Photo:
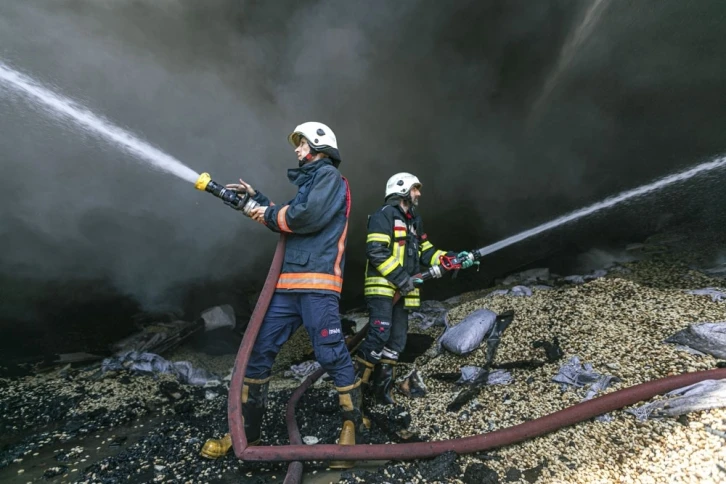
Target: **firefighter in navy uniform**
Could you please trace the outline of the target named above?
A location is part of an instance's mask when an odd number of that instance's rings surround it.
[[[268,198],[240,178],[240,184],[226,185],[231,189],[247,193],[261,205],[251,211],[251,217],[275,232],[287,234],[284,261],[276,290],[262,324],[247,366],[241,397],[245,434],[251,446],[259,443],[272,365],[281,347],[302,324],[306,328],[312,343],[316,359],[332,378],[337,389],[343,421],[339,444],[351,445],[356,443],[356,432],[362,423],[360,408],[361,390],[343,335],[339,312],[339,300],[343,282],[344,256],[350,207],[350,194],[347,181],[341,175],[337,168],[341,160],[335,135],[329,127],[321,123],[307,122],[297,127],[289,137],[299,161],[299,168],[288,170],[288,179],[299,188],[296,197],[284,205],[275,205]],[[217,458],[226,454],[232,446],[230,434],[220,439],[206,441],[201,453],[205,458]],[[353,462],[333,462],[330,467],[345,468],[353,467]]]
[[[438,264],[441,255],[456,255],[434,248],[424,231],[422,221],[416,210],[421,194],[421,183],[417,177],[408,173],[398,173],[387,181],[385,195],[385,205],[369,217],[366,245],[367,262],[364,291],[370,315],[369,319],[370,327],[366,338],[357,351],[354,362],[357,375],[365,386],[370,386],[376,401],[383,404],[393,404],[392,388],[395,380],[395,367],[406,343],[408,327],[408,311],[420,306],[419,290],[416,286],[424,281],[414,278],[422,269]],[[461,268],[468,268],[477,262],[466,258]],[[394,306],[393,298],[397,289],[402,297]],[[462,252],[457,255],[463,259],[469,256],[469,252]]]

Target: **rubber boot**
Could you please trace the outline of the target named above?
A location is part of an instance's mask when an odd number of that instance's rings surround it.
[[[364,402],[367,395],[370,395],[370,380],[375,368],[375,364],[367,361],[359,356],[354,356],[353,363],[356,379],[360,379],[361,383],[361,394],[362,396],[360,406],[362,417],[362,422],[364,427],[369,430],[371,426],[371,421],[366,415]]]
[[[341,445],[356,445],[356,433],[362,429],[363,423],[362,414],[360,408],[362,401],[361,380],[357,379],[355,383],[347,387],[335,387],[338,391],[341,414],[343,422],[338,444]],[[355,466],[355,461],[331,461],[329,467],[333,469],[349,469]]]
[[[364,390],[369,384],[372,374],[374,370],[375,364],[367,361],[359,356],[355,356],[353,362],[356,378],[361,380],[361,383]]]
[[[392,393],[393,387],[395,381],[397,360],[381,359],[373,374],[373,381],[372,383],[374,396],[377,403],[384,405],[392,405],[396,404],[395,400]]]
[[[261,427],[263,417],[266,409],[268,388],[270,378],[259,380],[250,378],[246,378],[243,384],[241,396],[243,422],[248,446],[254,446],[259,445],[260,441]],[[209,439],[204,445],[200,452],[200,456],[210,459],[217,459],[226,455],[232,447],[231,435],[228,433],[219,439]]]

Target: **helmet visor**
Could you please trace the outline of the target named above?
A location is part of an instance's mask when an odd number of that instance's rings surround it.
[[[291,145],[296,148],[300,145],[301,139],[304,137],[302,133],[298,132],[293,132],[293,133],[289,135],[288,139]]]

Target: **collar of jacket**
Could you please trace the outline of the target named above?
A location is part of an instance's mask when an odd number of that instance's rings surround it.
[[[416,215],[414,207],[410,207],[408,211],[404,211],[400,205],[401,198],[397,196],[392,196],[384,203],[391,206],[397,208],[404,218],[409,219],[415,219]]]
[[[304,165],[298,168],[289,169],[287,173],[289,181],[299,187],[309,180],[318,169],[325,165],[333,165],[331,160],[328,158],[324,158]]]

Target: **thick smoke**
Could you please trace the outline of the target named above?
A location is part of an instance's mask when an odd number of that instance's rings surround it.
[[[421,209],[431,239],[443,248],[460,249],[485,245],[574,209],[726,151],[723,86],[726,75],[726,46],[722,26],[726,8],[719,0],[685,4],[679,0],[632,2],[510,1],[438,2],[419,0],[357,2],[330,0],[285,1],[193,0],[119,1],[70,0],[50,2],[3,2],[0,6],[0,58],[158,146],[199,172],[208,170],[217,182],[230,182],[241,176],[279,202],[295,193],[284,172],[297,164],[285,137],[296,124],[310,120],[324,121],[336,131],[354,199],[349,239],[345,297],[357,302],[362,281],[366,215],[381,203],[385,180],[396,171],[414,171],[425,184]],[[33,110],[23,101],[0,90],[0,145],[5,183],[0,195],[0,269],[3,291],[25,287],[27,297],[4,298],[2,310],[12,318],[32,319],[33,286],[48,281],[100,279],[135,297],[147,308],[181,305],[184,287],[228,280],[251,287],[262,279],[274,245],[274,235],[179,179],[150,170],[113,147]],[[610,219],[587,225],[588,233],[628,236],[653,226],[641,210],[619,210],[617,227]],[[648,211],[678,210],[681,200],[676,195],[648,206]],[[505,267],[528,262],[524,256],[491,267]],[[553,248],[524,246],[532,257]]]

